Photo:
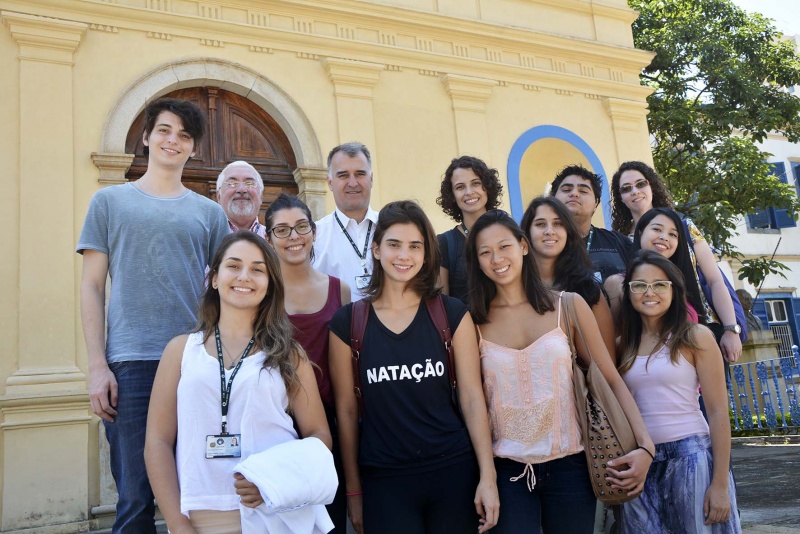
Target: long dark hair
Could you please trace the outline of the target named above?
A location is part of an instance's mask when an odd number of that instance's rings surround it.
[[[655,252],[647,250],[640,250],[629,263],[623,283],[622,316],[626,318],[622,323],[619,352],[621,359],[619,370],[622,374],[631,368],[637,356],[643,330],[641,315],[634,309],[631,301],[629,284],[637,268],[646,264],[652,265],[662,270],[672,284],[672,303],[666,313],[661,319],[659,336],[660,342],[665,344],[669,349],[671,361],[677,365],[680,355],[680,351],[685,348],[694,349],[698,348],[693,332],[694,325],[687,318],[686,294],[683,275],[671,261]]]
[[[612,177],[611,187],[612,199],[612,229],[626,235],[630,234],[633,226],[633,217],[631,211],[624,203],[619,189],[621,176],[625,171],[632,170],[639,171],[649,183],[652,193],[652,208],[673,208],[673,199],[662,180],[654,169],[641,161],[627,161],[622,164]]]
[[[295,196],[281,193],[270,205],[264,215],[267,238],[271,244],[274,234],[272,233],[273,225],[273,220],[276,213],[286,209],[298,208],[302,211],[310,223],[312,230],[312,235],[316,234],[316,226],[309,208],[302,200]],[[310,262],[314,262],[314,248],[312,243],[310,255]]]
[[[195,332],[202,332],[204,343],[214,334],[215,328],[219,323],[221,311],[219,291],[211,283],[212,278],[218,271],[228,249],[237,242],[245,241],[254,245],[262,252],[266,266],[269,282],[268,292],[259,305],[253,324],[255,341],[255,348],[265,352],[264,368],[272,367],[278,369],[289,394],[300,384],[297,369],[298,362],[306,358],[305,351],[293,338],[293,328],[285,311],[284,300],[285,292],[277,256],[264,239],[248,230],[242,230],[225,236],[212,260],[206,281],[206,289],[202,295],[198,312],[198,324]]]
[[[412,224],[416,226],[424,240],[424,263],[420,271],[408,283],[407,288],[413,291],[423,299],[434,297],[441,292],[436,286],[441,262],[441,258],[435,232],[432,225],[420,206],[412,200],[403,200],[389,203],[382,208],[379,214],[373,237],[373,245],[379,246],[387,230],[395,224]],[[369,285],[365,291],[370,301],[378,299],[382,293],[385,275],[380,261],[373,260],[373,270]]]
[[[603,294],[600,286],[594,278],[592,265],[579,230],[570,211],[560,200],[552,196],[539,196],[531,201],[522,218],[521,227],[528,237],[538,208],[544,205],[549,206],[555,212],[567,234],[567,239],[565,247],[555,262],[554,271],[554,289],[558,289],[579,294],[590,306],[594,306],[599,300]]]
[[[445,172],[440,187],[440,194],[436,201],[447,215],[457,222],[463,222],[463,215],[461,210],[458,206],[452,188],[452,175],[457,168],[471,169],[480,180],[487,195],[486,210],[492,210],[499,206],[503,188],[499,178],[497,169],[491,168],[481,159],[470,156],[462,156],[452,160]]]
[[[493,210],[481,215],[470,230],[467,241],[466,251],[467,257],[467,268],[470,291],[468,295],[470,311],[476,324],[487,324],[490,305],[497,293],[496,284],[484,274],[480,267],[477,255],[476,244],[477,237],[482,231],[491,226],[498,225],[508,229],[516,240],[531,248],[525,233],[507,213],[499,210]],[[528,301],[536,312],[541,315],[555,309],[552,295],[548,289],[542,282],[535,262],[531,253],[522,256],[522,282]]]
[[[696,276],[696,271],[691,258],[690,247],[680,216],[673,210],[666,208],[653,208],[644,214],[639,221],[634,232],[634,250],[641,250],[641,236],[644,230],[656,216],[663,215],[669,218],[675,226],[678,234],[678,244],[674,253],[668,260],[674,264],[682,273],[686,289],[686,298],[695,310],[701,323],[705,324],[705,311]]]

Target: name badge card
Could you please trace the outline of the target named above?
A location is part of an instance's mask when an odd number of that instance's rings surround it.
[[[227,458],[241,458],[241,434],[221,434],[219,435],[208,435],[206,438],[206,459]]]

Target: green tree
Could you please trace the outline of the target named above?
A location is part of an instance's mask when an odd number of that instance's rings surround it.
[[[781,133],[791,142],[800,142],[800,99],[784,89],[800,83],[800,61],[792,43],[781,39],[781,35],[769,20],[758,14],[748,14],[727,0],[628,0],[629,6],[641,14],[633,25],[635,46],[655,53],[654,61],[641,73],[641,82],[654,90],[648,100],[649,108],[648,123],[652,138],[654,163],[675,198],[678,209],[694,219],[710,240],[727,256],[742,257],[730,242],[741,216],[769,206],[790,209],[792,213],[800,213],[800,204],[792,188],[769,174],[768,155],[755,146],[771,132]],[[744,260],[744,273],[752,281],[785,267],[775,261],[761,259],[757,261]]]

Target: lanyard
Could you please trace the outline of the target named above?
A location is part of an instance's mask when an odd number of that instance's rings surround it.
[[[350,235],[345,228],[335,212],[334,211],[334,216],[343,233],[345,234],[353,249],[360,259],[361,259],[365,274],[367,274],[366,263],[367,251],[369,243],[370,234],[373,224],[371,220],[369,222],[365,241],[364,243],[363,252],[360,252],[357,246]]]
[[[225,380],[225,371],[221,341],[218,326],[215,326],[215,333],[216,343],[218,354],[218,359],[220,367],[221,389],[221,411],[222,415],[221,432],[222,435],[227,435],[227,415],[229,407],[232,385],[234,378],[251,349],[255,341],[254,337],[252,337],[239,359],[238,363],[232,372],[226,387]]]
[[[588,235],[586,249],[587,253],[588,251],[589,253],[593,238],[594,227],[592,226]]]

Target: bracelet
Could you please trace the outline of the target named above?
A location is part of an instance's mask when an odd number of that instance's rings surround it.
[[[363,493],[363,491],[359,491],[357,492],[346,492],[346,497],[356,496],[364,494]]]
[[[637,449],[640,449],[645,450],[651,457],[653,461],[655,459],[654,454],[649,451],[646,447],[642,446],[638,446]]]

